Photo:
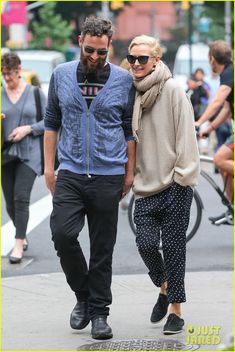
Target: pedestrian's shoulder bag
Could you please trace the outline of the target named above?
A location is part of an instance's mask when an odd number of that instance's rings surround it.
[[[1,165],[4,165],[10,162],[20,160],[18,152],[19,142],[8,141],[4,141],[1,151]],[[21,126],[22,119],[23,115],[24,107],[26,101],[27,95],[26,96],[24,100],[20,115],[19,123],[18,126]]]
[[[18,156],[17,147],[16,143],[9,141],[5,141],[7,142],[4,142],[2,147],[1,154],[1,164],[4,165],[10,162],[19,160]]]
[[[40,92],[38,87],[35,87],[34,90],[34,95],[36,107],[36,118],[37,122],[41,121],[43,119],[41,103]],[[45,174],[44,173],[44,135],[41,135],[40,138],[40,142],[41,160],[41,175]],[[56,151],[55,161],[54,170],[57,170],[59,166],[59,163],[57,153]]]

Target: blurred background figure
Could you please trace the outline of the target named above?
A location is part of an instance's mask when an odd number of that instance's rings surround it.
[[[192,77],[192,78],[187,81],[188,87],[188,88],[187,92],[190,97],[191,102],[193,107],[195,121],[197,121],[205,110],[208,104],[208,103],[210,96],[210,87],[204,78],[205,76],[204,70],[200,68],[197,68],[194,73]],[[200,139],[198,142],[201,154],[208,154],[209,144],[209,139],[207,138],[205,139]],[[208,123],[209,122],[206,122],[203,127],[207,127]]]
[[[196,69],[191,79],[189,79],[187,83],[188,85],[188,93],[190,96],[191,102],[193,106],[195,121],[199,120],[198,119],[204,111],[208,103],[208,100],[210,96],[210,89],[209,85],[205,82],[204,77],[204,72],[201,68],[197,68],[199,69]]]
[[[26,233],[29,216],[29,205],[31,192],[36,176],[41,174],[42,167],[41,162],[40,137],[44,132],[44,121],[37,122],[37,111],[34,96],[34,88],[21,79],[21,62],[19,56],[15,53],[7,53],[2,56],[1,64],[2,74],[5,81],[5,85],[2,90],[2,116],[6,116],[2,120],[2,166],[1,170],[2,174],[2,188],[6,203],[6,209],[16,229],[15,240],[15,244],[9,258],[10,263],[16,264],[21,262],[23,255],[23,251],[28,249]],[[46,100],[44,94],[40,91],[41,109],[44,115]]]
[[[233,130],[232,122],[229,116],[226,121],[220,125],[215,129],[216,141],[214,148],[214,152],[216,152],[219,148],[231,134]],[[205,77],[205,82],[209,85],[210,89],[210,95],[208,103],[209,103],[213,100],[216,95],[220,85],[220,79],[219,74],[216,73],[212,71],[211,70],[210,74]],[[213,122],[218,115],[222,107],[223,106],[221,106],[211,119],[210,117],[210,122]],[[215,171],[217,174],[218,170],[216,167],[215,167]]]
[[[209,48],[209,60],[212,71],[220,75],[220,86],[214,98],[210,103],[203,114],[195,123],[195,127],[200,127],[205,122],[213,118],[216,113],[218,113],[214,121],[210,123],[208,127],[200,132],[201,137],[207,136],[221,124],[230,119],[234,119],[234,70],[232,49],[226,41],[221,40],[217,40],[208,44]],[[224,182],[224,188],[229,201],[233,202],[234,196],[234,134],[232,133],[226,140],[224,144],[219,148],[214,157],[214,163],[219,169]],[[227,223],[226,214],[224,213],[215,217],[208,217],[214,223],[218,221],[225,223]]]

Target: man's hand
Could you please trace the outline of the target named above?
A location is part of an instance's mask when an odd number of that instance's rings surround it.
[[[53,196],[55,190],[56,178],[56,174],[55,176],[54,170],[51,172],[46,172],[45,170],[44,177],[45,175],[45,180],[47,187]]]
[[[133,173],[129,173],[125,175],[124,180],[123,190],[121,198],[122,200],[125,197],[130,190],[133,184],[134,179],[134,175]]]
[[[45,161],[44,174],[47,187],[53,195],[55,191],[56,177],[54,171],[56,148],[58,132],[52,131],[47,131],[47,129],[44,133],[44,157]]]
[[[209,126],[201,131],[200,130],[199,137],[202,138],[208,138],[209,136],[209,135],[213,129],[210,124]]]
[[[123,190],[121,198],[122,200],[130,190],[133,184],[134,178],[135,162],[135,158],[136,142],[133,140],[129,140],[128,143],[127,151],[128,157],[128,161],[126,165],[125,166],[125,175],[124,179]]]
[[[32,132],[31,126],[27,125],[23,126],[20,126],[14,129],[9,136],[9,139],[14,142],[18,142],[22,140],[25,137]]]
[[[198,121],[195,121],[194,125],[195,123],[195,127],[200,127],[201,123],[200,125],[199,119]]]

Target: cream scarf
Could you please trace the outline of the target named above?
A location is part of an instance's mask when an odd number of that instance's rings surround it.
[[[136,94],[134,107],[133,112],[133,117],[132,124],[133,134],[138,143],[139,140],[138,137],[138,132],[141,127],[141,122],[142,112],[145,110],[150,109],[156,100],[160,95],[164,85],[167,80],[172,77],[171,73],[167,66],[160,60],[156,65],[154,71],[145,77],[140,79],[134,79],[134,84],[137,90]]]

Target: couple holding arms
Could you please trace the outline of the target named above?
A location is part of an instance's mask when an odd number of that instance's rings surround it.
[[[158,323],[169,313],[163,329],[163,334],[174,334],[183,331],[184,321],[181,316],[181,303],[186,301],[184,281],[186,252],[186,236],[194,187],[199,175],[199,156],[194,125],[193,110],[187,95],[174,81],[168,68],[161,60],[162,53],[158,41],[151,37],[143,35],[134,38],[130,44],[127,57],[131,73],[106,61],[113,31],[111,22],[100,18],[90,17],[84,22],[79,42],[81,49],[80,61],[75,61],[63,64],[56,68],[51,78],[45,118],[45,177],[47,186],[53,195],[53,210],[50,221],[53,242],[67,281],[76,298],[76,304],[70,316],[70,324],[73,329],[82,330],[92,321],[91,334],[94,339],[108,339],[113,337],[112,329],[107,322],[111,301],[112,256],[116,239],[119,201],[125,196],[132,186],[136,197],[134,218],[137,230],[136,242],[140,254],[148,269],[151,280],[160,290],[150,318],[153,323]],[[87,264],[78,240],[79,234],[84,225],[85,216],[87,217],[90,243],[90,260]],[[60,165],[58,176],[54,175],[54,160],[57,143]],[[159,251],[160,237],[162,241],[163,257]]]
[[[159,42],[154,38],[143,35],[135,37],[130,44],[127,58],[130,68],[130,72],[108,62],[107,58],[113,32],[112,23],[101,18],[90,17],[84,22],[81,34],[78,39],[81,50],[80,60],[59,65],[52,74],[44,122],[45,127],[44,140],[45,165],[44,172],[47,186],[53,195],[53,210],[50,221],[52,239],[68,283],[76,298],[76,304],[70,316],[70,324],[73,329],[82,330],[91,322],[91,334],[94,339],[108,339],[113,337],[112,329],[106,322],[112,300],[111,288],[113,251],[116,240],[119,202],[132,187],[136,196],[134,218],[137,232],[136,241],[139,253],[148,269],[151,280],[160,290],[150,318],[152,323],[158,323],[167,316],[163,329],[163,334],[177,334],[183,330],[184,322],[181,316],[181,303],[186,301],[185,288],[186,236],[194,187],[197,183],[200,169],[199,156],[194,125],[193,109],[187,95],[173,79],[168,68],[161,60],[162,53]],[[2,56],[2,73],[6,85],[2,92],[3,106],[4,141],[10,136],[13,142],[18,142],[19,155],[16,162],[9,162],[2,166],[2,185],[8,212],[16,229],[16,242],[10,257],[10,263],[19,263],[28,245],[25,235],[28,219],[30,194],[36,175],[41,175],[41,166],[39,137],[44,131],[43,121],[36,122],[37,109],[34,100],[34,91],[22,81],[20,76],[21,62],[17,55],[11,53]],[[209,49],[209,60],[214,72],[220,73],[221,85],[218,96],[198,121],[199,125],[213,115],[222,104],[223,108],[208,132],[219,124],[233,110],[233,66],[231,62],[231,51],[224,41],[215,41]],[[233,140],[221,148],[218,166],[233,174]],[[87,216],[90,244],[90,258],[87,264],[78,240]],[[58,176],[53,172],[56,148],[60,164]],[[40,92],[42,108],[45,104],[45,98]],[[159,252],[160,239],[162,243],[163,255]]]

